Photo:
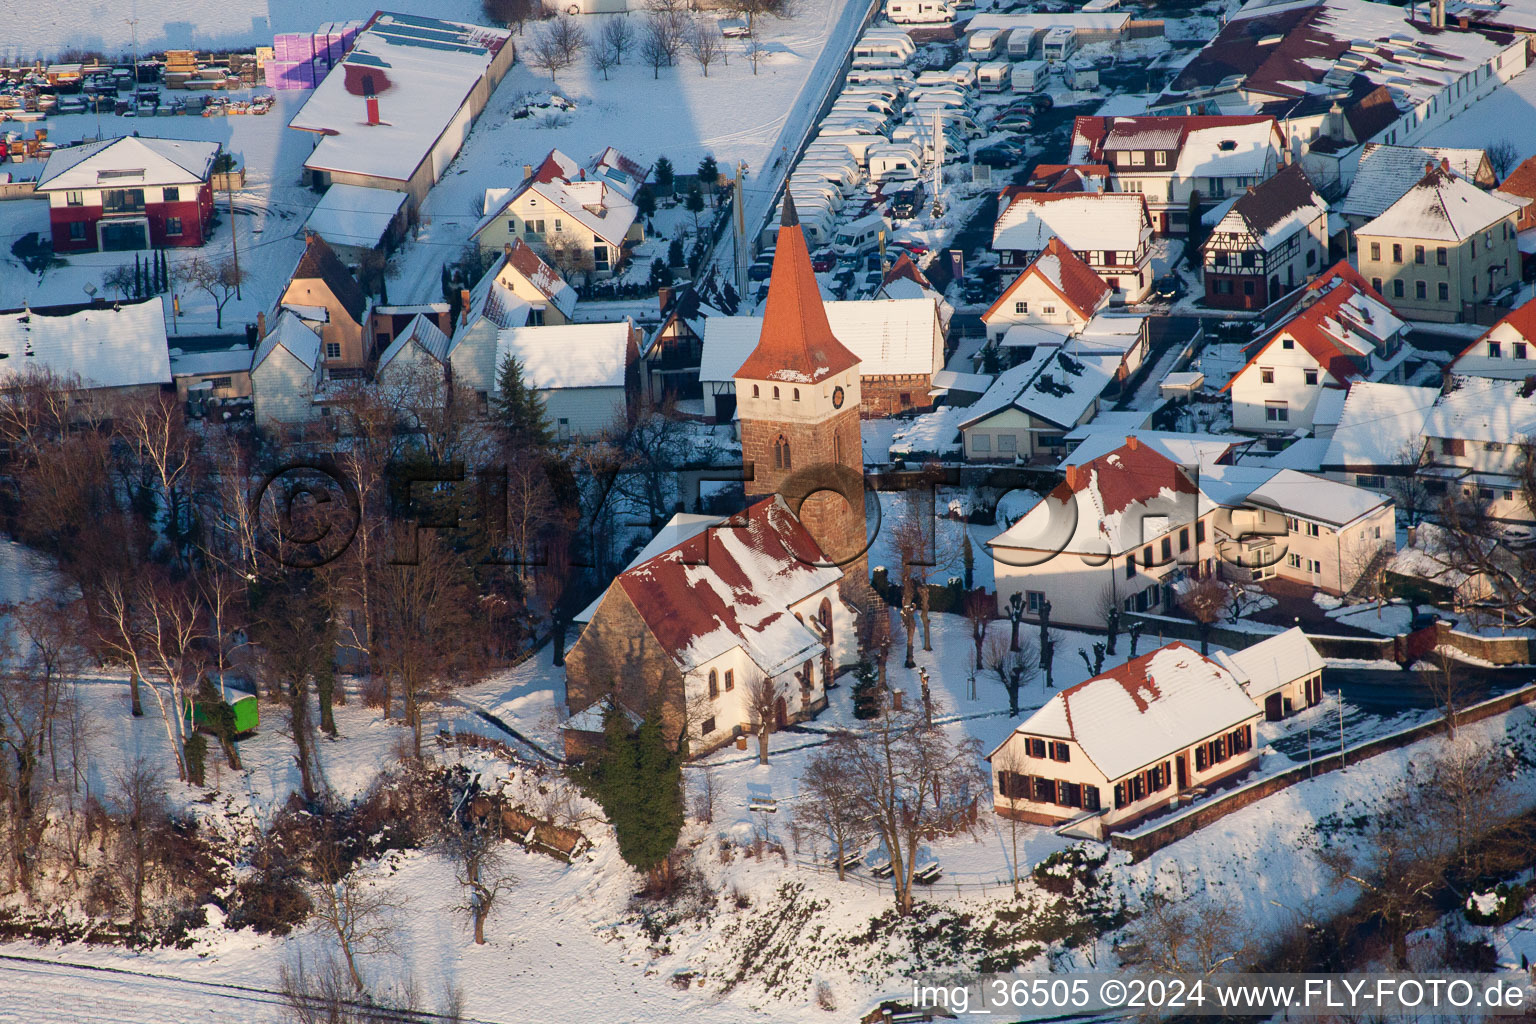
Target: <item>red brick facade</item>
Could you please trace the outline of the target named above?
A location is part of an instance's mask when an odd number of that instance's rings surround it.
[[[205,183],[197,187],[195,198],[171,202],[146,202],[140,214],[106,218],[102,205],[50,206],[50,226],[54,252],[89,252],[98,250],[98,223],[104,219],[118,219],[129,222],[141,219],[147,221],[149,248],[202,246],[206,240],[213,212],[213,198],[210,185]],[[176,234],[167,233],[171,218],[180,219],[180,231]],[[183,195],[192,190],[192,186],[183,186]],[[70,229],[74,224],[84,224],[83,228]],[[83,237],[74,237],[74,233],[83,232]]]

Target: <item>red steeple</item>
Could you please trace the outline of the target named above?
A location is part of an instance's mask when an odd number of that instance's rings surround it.
[[[814,383],[857,366],[860,359],[833,337],[792,198],[786,194],[759,343],[734,376],[752,379]]]

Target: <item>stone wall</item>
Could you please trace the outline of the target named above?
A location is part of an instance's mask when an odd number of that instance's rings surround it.
[[[911,411],[927,411],[933,407],[933,399],[928,396],[932,386],[931,375],[901,374],[861,376],[861,411],[866,415],[883,417]],[[907,403],[901,402],[902,395],[907,395]]]
[[[675,738],[684,726],[684,695],[682,675],[657,642],[646,623],[622,587],[611,585],[589,624],[566,655],[567,708],[576,713],[613,692],[628,709],[642,714],[659,705],[667,735]]]

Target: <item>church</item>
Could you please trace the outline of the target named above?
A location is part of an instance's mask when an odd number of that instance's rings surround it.
[[[827,705],[826,689],[839,666],[855,660],[857,609],[868,589],[858,358],[833,336],[792,199],[786,197],[758,344],[736,374],[746,509],[729,517],[677,516],[587,611],[581,633],[567,654],[565,746],[568,756],[581,757],[601,741],[604,715],[615,705],[633,719],[657,712],[670,736],[686,733],[692,757],[756,731],[758,721],[770,715],[776,727],[812,717]]]

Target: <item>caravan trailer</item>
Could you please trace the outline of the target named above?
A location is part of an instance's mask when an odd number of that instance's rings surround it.
[[[884,136],[873,134],[858,134],[828,135],[823,132],[806,152],[808,158],[814,154],[818,156],[825,154],[828,158],[837,159],[845,154],[857,162],[861,169],[867,168],[868,152],[874,146],[883,144],[888,141]]]
[[[1043,34],[1041,30],[1022,26],[1014,27],[1008,39],[1006,50],[1008,60],[1019,61],[1031,59],[1035,54],[1039,46],[1039,40]]]
[[[904,92],[912,86],[914,79],[913,73],[908,68],[897,68],[893,69],[851,69],[846,76],[846,81],[849,86],[872,85],[895,88]]]
[[[1013,64],[1012,77],[1012,86],[1015,93],[1033,94],[1040,91],[1046,87],[1050,73],[1049,63],[1041,60],[1031,60]]]
[[[978,74],[979,88],[981,92],[1000,92],[1012,89],[1012,73],[1013,65],[1005,60],[981,64]]]
[[[952,22],[955,16],[955,6],[943,0],[889,0],[886,11],[886,18],[894,24],[927,24]]]
[[[910,144],[889,144],[870,148],[868,155],[870,181],[878,184],[893,181],[913,180],[921,175],[921,155],[918,147]]]
[[[812,180],[821,179],[839,188],[845,196],[857,192],[864,179],[863,171],[850,156],[843,162],[836,162],[830,159],[820,159],[802,160],[796,168],[795,175]]]
[[[916,53],[916,46],[906,33],[898,30],[869,29],[855,44],[852,54],[852,67],[856,69],[894,69],[906,67]]]
[[[978,61],[990,61],[1006,53],[1007,41],[1011,30],[1006,28],[998,29],[982,28],[971,33],[967,45],[967,55],[970,59]]]
[[[1048,61],[1066,61],[1076,50],[1076,31],[1073,27],[1065,25],[1056,25],[1047,31],[1042,44],[1042,57]]]

